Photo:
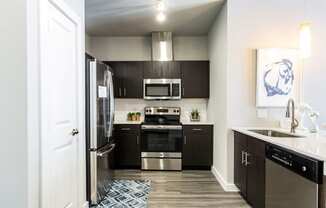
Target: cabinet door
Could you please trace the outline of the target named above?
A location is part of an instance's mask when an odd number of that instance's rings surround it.
[[[162,78],[171,79],[180,79],[181,77],[180,63],[175,61],[165,61],[163,62],[159,61],[156,61],[152,62],[152,67],[144,67],[144,78],[153,78],[153,79],[157,78],[162,79]]]
[[[194,167],[194,168],[198,167],[209,168],[212,164],[213,137],[213,130],[212,126],[192,125],[186,125],[183,127],[184,131],[184,135],[183,156],[183,166],[187,167]]]
[[[122,98],[123,96],[123,85],[124,73],[125,63],[123,62],[104,62],[112,68],[113,74],[114,92],[115,99],[116,98]]]
[[[181,78],[181,74],[180,63],[176,61],[170,61],[168,62],[162,62],[160,63],[162,72],[162,78],[173,79],[179,79]]]
[[[122,90],[123,98],[142,98],[143,96],[143,62],[124,62],[125,66],[123,70],[123,88]]]
[[[140,140],[139,135],[140,137],[139,125],[119,125],[115,127],[115,136],[114,134],[116,145],[116,163],[118,167],[122,168],[126,167],[127,168],[139,168],[140,166],[140,143],[139,145]]]
[[[247,137],[244,135],[237,132],[235,132],[234,139],[234,181],[235,185],[239,188],[240,192],[241,195],[245,198],[246,198],[247,192],[247,172],[246,167],[243,161],[244,161],[245,153],[247,149]]]
[[[256,208],[263,208],[265,205],[265,143],[254,138],[248,137],[248,156],[247,161],[248,159],[247,174],[247,200],[249,204]]]
[[[143,68],[144,78],[147,79],[157,79],[162,77],[162,72],[160,68],[161,67],[155,67],[154,69],[153,65],[154,66],[153,62],[149,61],[147,61],[142,64],[144,64]]]
[[[182,85],[183,86],[182,93],[182,97],[185,98],[209,98],[209,61],[182,61],[181,63]]]

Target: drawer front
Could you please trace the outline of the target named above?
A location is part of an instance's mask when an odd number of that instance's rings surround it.
[[[139,133],[140,129],[140,125],[136,124],[125,124],[121,125],[114,125],[114,130],[121,133]]]
[[[176,158],[171,159],[153,158],[142,158],[141,165],[141,169],[144,170],[182,170],[182,160],[180,159],[174,159]]]
[[[188,134],[190,133],[191,134],[209,135],[212,133],[213,126],[207,125],[184,125],[183,128],[185,133]]]

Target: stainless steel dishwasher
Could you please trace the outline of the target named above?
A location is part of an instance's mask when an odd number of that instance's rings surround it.
[[[266,208],[325,208],[324,192],[323,187],[323,162],[279,147],[274,145],[266,145]]]

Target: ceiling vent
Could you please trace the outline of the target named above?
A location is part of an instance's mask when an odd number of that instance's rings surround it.
[[[153,32],[152,35],[152,60],[155,61],[172,61],[173,59],[173,51],[172,36],[172,32]]]

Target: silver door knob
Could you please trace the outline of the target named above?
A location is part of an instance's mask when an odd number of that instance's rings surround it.
[[[73,135],[71,136],[74,136],[78,134],[79,134],[79,133],[78,129],[73,129],[71,134]]]

